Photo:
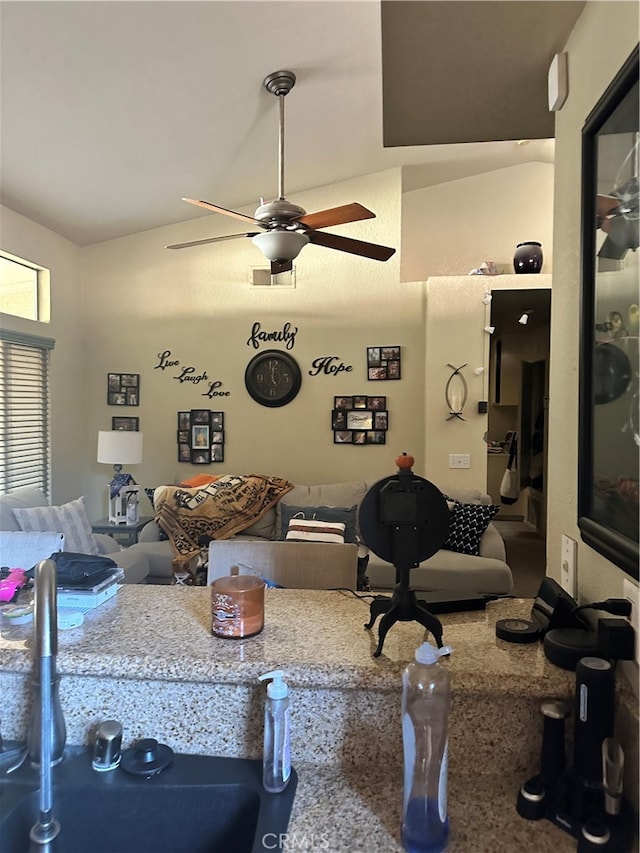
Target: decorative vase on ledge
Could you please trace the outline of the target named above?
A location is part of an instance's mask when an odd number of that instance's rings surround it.
[[[543,262],[543,255],[541,243],[532,241],[518,243],[514,255],[514,269],[516,274],[531,274],[540,273]]]

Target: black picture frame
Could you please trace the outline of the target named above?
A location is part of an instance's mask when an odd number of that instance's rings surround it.
[[[224,426],[224,412],[205,409],[193,409],[178,412],[176,437],[178,445],[178,461],[194,464],[206,464],[223,462],[225,437]]]
[[[396,345],[394,346],[379,346],[367,347],[367,378],[371,381],[378,381],[397,380],[401,379],[401,346]]]
[[[107,404],[118,406],[139,406],[140,402],[140,375],[131,373],[108,373],[107,378]]]
[[[389,414],[386,408],[387,396],[350,395],[352,396],[337,396],[333,398],[334,407],[331,413],[331,426],[334,444],[353,444],[362,446],[386,443],[386,433],[389,428]]]
[[[119,416],[112,416],[112,431],[139,431],[139,417]]]
[[[638,176],[633,173],[637,167],[640,136],[638,112],[639,74],[639,53],[636,47],[585,121],[582,133],[582,210],[579,425],[578,450],[578,524],[582,541],[634,578],[639,579],[638,514],[638,470],[639,460],[637,407],[638,391],[638,252],[638,229]]]

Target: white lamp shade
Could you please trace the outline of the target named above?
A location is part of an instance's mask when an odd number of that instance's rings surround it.
[[[302,248],[309,242],[309,237],[305,234],[298,231],[293,231],[276,229],[258,234],[252,238],[252,242],[258,247],[266,258],[272,261],[279,261],[292,260],[297,257]]]
[[[119,430],[117,431],[99,431],[98,436],[97,461],[101,463],[106,463],[116,465],[123,465],[138,464],[142,462],[143,454],[143,436],[142,432]]]

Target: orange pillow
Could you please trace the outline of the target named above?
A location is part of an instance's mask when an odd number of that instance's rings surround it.
[[[209,484],[219,479],[220,476],[204,474],[199,474],[181,482],[180,486],[187,488],[195,488]]]

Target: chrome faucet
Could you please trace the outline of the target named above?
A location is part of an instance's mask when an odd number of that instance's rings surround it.
[[[57,620],[57,572],[55,563],[51,560],[44,560],[37,564],[35,572],[34,621],[34,703],[27,743],[28,754],[31,764],[39,768],[40,784],[39,817],[30,834],[31,841],[41,848],[47,847],[59,833],[60,827],[53,814],[52,767],[63,760],[66,740],[66,729],[58,692],[59,678],[56,673],[56,659],[58,647]]]

